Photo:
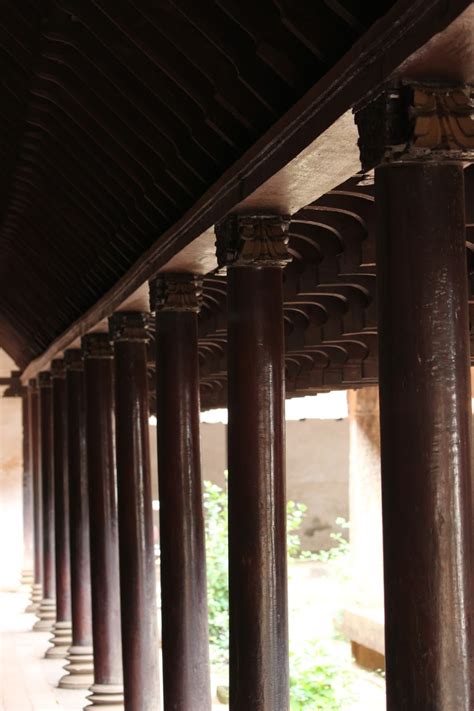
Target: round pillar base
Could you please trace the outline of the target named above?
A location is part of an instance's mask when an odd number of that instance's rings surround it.
[[[84,646],[71,646],[68,651],[67,657],[68,663],[64,668],[68,673],[60,679],[58,686],[61,688],[78,689],[88,689],[94,683],[93,654],[93,648]]]
[[[44,598],[40,604],[37,613],[39,620],[34,624],[33,629],[35,631],[51,631],[55,622],[56,614],[56,603],[54,599],[50,599]]]
[[[123,711],[124,707],[124,693],[122,685],[102,684],[94,684],[90,687],[91,695],[87,697],[90,704],[85,707],[84,711],[92,710],[96,711],[102,709],[105,711]]]
[[[31,587],[31,594],[30,598],[32,602],[39,605],[41,602],[43,598],[42,588],[42,584],[40,583],[33,583]]]
[[[21,576],[20,581],[22,586],[26,586],[29,588],[34,582],[34,574],[33,570],[29,569],[23,569],[21,573]]]
[[[52,645],[45,653],[45,658],[65,658],[72,643],[72,626],[70,621],[56,621],[52,629],[53,637],[49,640]]]

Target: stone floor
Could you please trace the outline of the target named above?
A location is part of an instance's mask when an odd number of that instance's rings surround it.
[[[43,655],[48,647],[49,633],[32,632],[31,629],[36,619],[34,615],[23,613],[27,603],[27,594],[16,592],[0,592],[0,711],[81,711],[87,703],[86,699],[87,691],[64,690],[57,688],[57,682],[63,674],[64,660],[46,660]],[[222,711],[223,706],[216,704],[212,711]]]
[[[86,692],[57,689],[57,682],[63,674],[64,660],[44,660],[44,653],[48,647],[49,633],[32,632],[31,628],[36,618],[32,615],[23,612],[27,603],[27,596],[21,593],[1,593],[0,594],[0,711],[43,711],[70,710],[80,711],[86,704]]]

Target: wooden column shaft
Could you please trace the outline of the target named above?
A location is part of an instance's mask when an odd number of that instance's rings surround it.
[[[42,372],[38,378],[39,430],[39,461],[41,473],[42,511],[43,546],[43,599],[54,600],[56,592],[55,575],[54,491],[53,452],[52,396],[50,373]]]
[[[42,507],[41,484],[41,475],[39,465],[39,444],[38,439],[39,433],[38,410],[38,394],[37,385],[35,380],[29,380],[28,392],[29,406],[28,410],[29,420],[29,434],[30,458],[33,480],[33,495],[34,507],[33,512],[34,534],[34,582],[37,586],[42,584],[43,580],[43,560],[42,537]]]
[[[157,400],[158,469],[159,483],[162,614],[163,680],[164,708],[179,711],[211,711],[205,543],[200,461],[199,418],[200,411],[197,319],[198,301],[201,286],[199,281],[185,275],[171,276],[154,282],[156,318],[157,363],[156,368]]]
[[[471,403],[469,363],[469,326],[464,206],[463,167],[453,162],[420,161],[383,165],[376,170],[376,195],[378,246],[377,266],[380,357],[381,440],[385,576],[387,711],[434,709],[438,711],[470,711],[474,704],[472,693],[473,631],[473,520],[470,465]]]
[[[66,391],[63,361],[52,361],[52,401],[53,423],[53,464],[55,488],[55,534],[56,556],[56,621],[61,622],[69,622],[71,618],[71,580],[70,557],[69,518],[69,491],[67,449],[67,424]]]
[[[281,216],[232,216],[217,226],[217,253],[221,264],[227,263],[228,348],[229,582],[230,625],[230,711],[289,711],[287,579],[284,392],[284,350],[282,268],[288,260],[287,243],[288,218]]]
[[[71,350],[65,352],[66,378],[67,421],[70,525],[71,589],[72,617],[72,646],[90,648],[92,644],[92,628],[89,515],[89,498],[87,468],[84,375],[81,351]]]
[[[113,353],[107,334],[89,334],[83,340],[85,372],[87,438],[87,461],[89,480],[90,511],[92,608],[94,651],[94,684],[120,686],[122,682],[122,645],[121,640],[117,492],[115,460],[113,377],[114,370]]]
[[[115,367],[116,444],[118,491],[120,572],[123,664],[125,707],[134,711],[155,711],[159,706],[159,678],[156,586],[148,425],[147,324],[148,315],[136,313],[117,313],[110,320],[112,337],[114,341]]]

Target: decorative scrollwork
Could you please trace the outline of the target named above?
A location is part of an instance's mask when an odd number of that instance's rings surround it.
[[[369,169],[382,162],[422,160],[457,160],[469,162],[474,161],[474,87],[467,85],[451,86],[423,83],[406,83],[397,88],[388,89],[374,101],[356,113],[355,117],[359,132],[359,145],[363,169]]]
[[[183,273],[161,274],[159,277],[150,282],[150,302],[152,310],[161,312],[168,311],[176,311],[199,312],[202,301],[202,278],[197,276]]]
[[[216,225],[216,251],[219,267],[232,266],[240,266],[283,267],[292,260],[288,250],[290,216],[284,215],[260,215],[231,215]]]

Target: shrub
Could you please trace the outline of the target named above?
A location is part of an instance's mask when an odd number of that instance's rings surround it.
[[[228,521],[227,492],[218,485],[204,481],[204,500],[208,587],[210,656],[213,664],[222,667],[228,665],[229,634],[228,617],[229,613],[228,594]],[[299,646],[298,650],[290,650],[290,661],[291,711],[340,711],[347,678],[347,673],[339,655],[330,654],[323,644],[316,640]],[[331,534],[337,545],[333,549],[314,554],[301,550],[301,541],[298,533],[307,509],[305,505],[289,501],[287,507],[287,538],[288,554],[290,559],[312,558],[326,562],[343,558],[347,552],[348,544],[341,533]],[[343,528],[348,526],[341,518],[338,522]]]

